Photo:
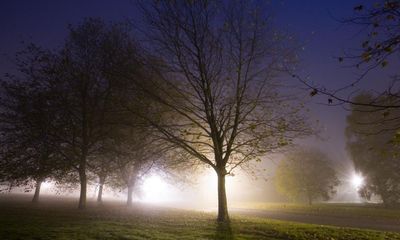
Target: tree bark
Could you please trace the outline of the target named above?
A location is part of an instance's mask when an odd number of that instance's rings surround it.
[[[35,191],[32,201],[33,203],[37,203],[39,200],[40,191],[42,183],[42,180],[37,180],[36,183]]]
[[[85,209],[86,207],[86,200],[87,188],[87,184],[86,171],[85,164],[81,164],[80,168],[79,169],[80,187],[80,193],[79,204],[78,208],[81,209]]]
[[[218,177],[218,214],[217,221],[220,222],[227,222],[229,221],[229,217],[227,203],[226,191],[225,184],[225,174],[223,173],[217,173]]]

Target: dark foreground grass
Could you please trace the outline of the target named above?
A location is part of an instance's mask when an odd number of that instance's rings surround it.
[[[32,239],[36,240],[75,239],[79,240],[96,239],[113,239],[117,240],[138,239],[265,239],[280,240],[287,239],[322,240],[383,239],[400,239],[400,234],[396,233],[372,231],[294,223],[237,216],[233,216],[230,224],[217,224],[214,214],[154,207],[146,205],[138,205],[128,208],[118,204],[108,204],[101,206],[89,204],[88,209],[83,211],[77,210],[75,202],[62,200],[44,200],[39,205],[34,205],[24,200],[0,199],[0,239]]]

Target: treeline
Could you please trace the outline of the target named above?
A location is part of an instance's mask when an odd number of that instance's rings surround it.
[[[297,46],[291,35],[274,27],[267,10],[258,2],[234,1],[144,1],[138,3],[144,21],[135,30],[127,23],[108,24],[98,19],[87,19],[78,25],[69,27],[67,38],[60,49],[50,50],[31,44],[17,56],[18,73],[2,80],[0,115],[1,145],[0,176],[2,181],[18,185],[34,181],[38,187],[42,181],[51,179],[60,183],[80,183],[80,208],[85,208],[88,176],[96,176],[101,186],[108,184],[120,188],[128,189],[128,203],[132,202],[132,190],[138,178],[154,167],[162,169],[179,169],[179,175],[187,173],[192,168],[211,167],[218,177],[218,221],[229,221],[224,178],[238,169],[250,170],[254,167],[253,162],[260,161],[262,157],[292,144],[294,139],[311,134],[299,101],[291,91],[282,91],[284,85],[280,82],[286,74],[295,68],[297,61]]]
[[[134,108],[144,112],[151,106],[151,101],[146,100],[135,91],[136,80],[144,73],[144,66],[138,62],[138,49],[126,23],[106,24],[100,19],[87,19],[81,25],[69,27],[69,34],[62,48],[54,51],[47,50],[31,44],[17,54],[18,75],[9,75],[2,80],[1,105],[1,179],[14,186],[24,185],[34,180],[37,190],[33,201],[37,201],[41,182],[48,180],[53,180],[61,184],[75,182],[80,184],[80,195],[79,208],[85,208],[88,177],[96,176],[100,185],[99,200],[101,200],[102,187],[106,182],[116,188],[128,189],[128,205],[132,200],[132,190],[137,180],[160,159],[161,149],[156,148],[159,140],[148,125],[140,118],[130,113]]]

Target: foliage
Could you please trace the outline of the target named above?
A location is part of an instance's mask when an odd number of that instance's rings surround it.
[[[398,151],[399,146],[398,137],[398,123],[399,113],[396,109],[389,112],[384,108],[380,109],[367,106],[352,106],[351,113],[347,119],[347,126],[346,130],[347,142],[347,148],[354,163],[356,170],[360,171],[365,178],[365,184],[360,190],[360,194],[367,198],[374,194],[380,196],[386,206],[390,206],[400,202],[400,174],[399,176],[400,165]],[[355,96],[355,101],[368,103],[377,99],[384,104],[391,104],[392,98],[383,96],[377,98],[371,94],[366,93]],[[393,97],[393,101],[397,101],[397,97]]]
[[[309,88],[311,97],[318,94],[327,96],[329,105],[338,105],[347,104],[359,106],[368,106],[380,109],[384,108],[388,110],[400,108],[399,98],[400,94],[399,84],[400,76],[398,71],[399,67],[398,57],[400,52],[400,0],[378,0],[371,3],[358,5],[353,7],[354,15],[349,17],[345,18],[340,22],[353,26],[358,27],[357,35],[362,36],[358,48],[350,50],[342,56],[338,57],[339,62],[355,68],[360,74],[347,84],[336,89],[330,90],[323,86],[318,86],[295,74],[293,76]],[[344,96],[344,94],[352,94],[356,91],[355,88],[369,73],[377,69],[382,69],[386,68],[391,65],[396,72],[387,79],[388,84],[387,88],[383,90],[378,90],[379,92],[375,97],[374,101],[364,102],[356,102],[352,96]],[[381,95],[394,96],[390,104],[378,100]]]
[[[379,66],[384,67],[388,65],[390,56],[400,51],[400,30],[399,26],[400,18],[400,1],[396,0],[386,0],[384,1],[378,1],[371,6],[359,5],[354,8],[355,16],[344,21],[361,26],[367,31],[367,35],[361,45],[362,53],[358,56],[359,62],[357,66],[361,64],[368,64],[370,68]]]
[[[336,193],[336,187],[339,183],[335,169],[333,168],[329,158],[323,153],[316,150],[307,149],[305,150],[296,150],[286,155],[284,159],[280,162],[276,171],[275,182],[278,191],[293,201],[308,201],[309,204],[318,199],[329,200],[332,195]]]

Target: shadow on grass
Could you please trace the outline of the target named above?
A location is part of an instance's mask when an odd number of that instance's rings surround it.
[[[232,230],[231,225],[229,222],[222,222],[224,223],[217,222],[216,225],[216,230],[215,234],[214,239],[219,240],[232,240],[234,239],[234,235]]]

